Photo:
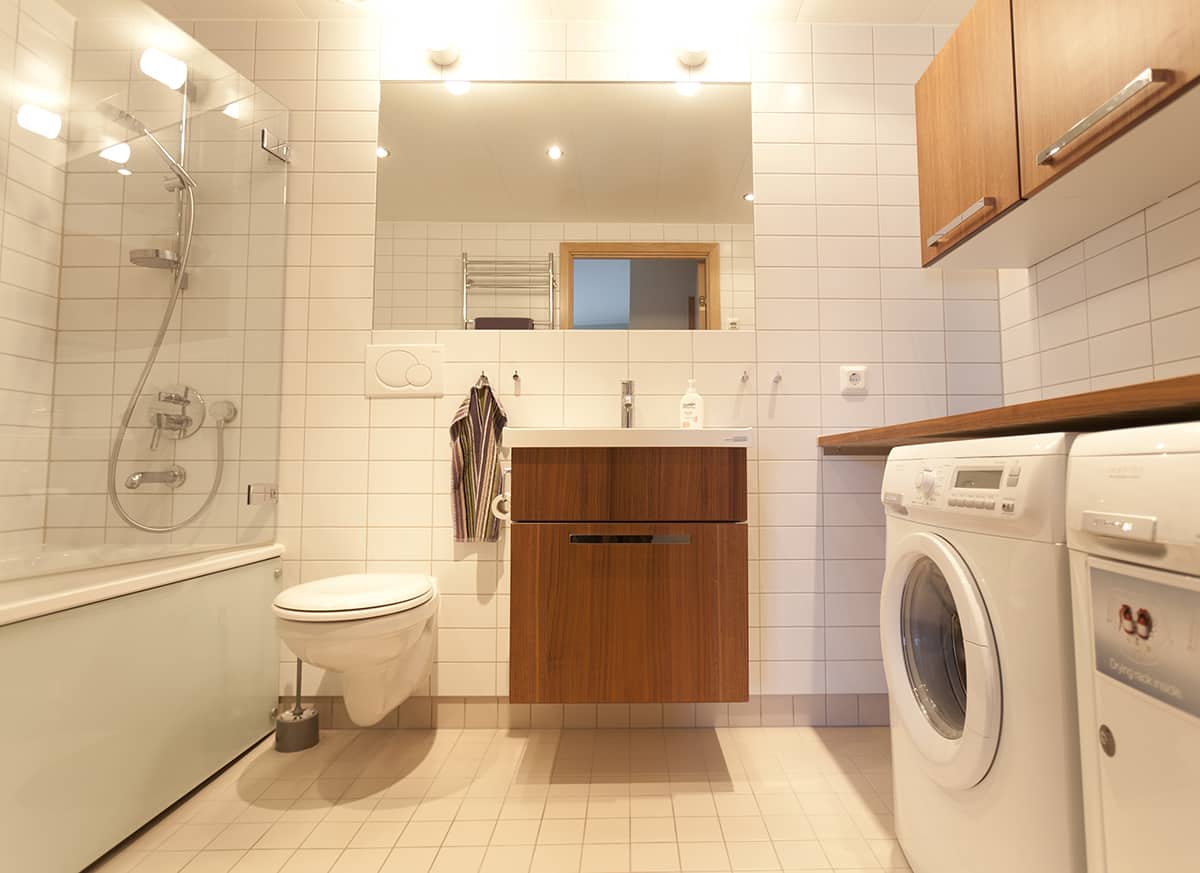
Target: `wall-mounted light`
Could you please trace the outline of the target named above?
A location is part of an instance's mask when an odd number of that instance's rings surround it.
[[[123,176],[132,176],[132,171],[124,167],[119,167],[116,172]]]
[[[551,145],[547,150],[547,156],[552,160],[556,161],[561,159],[564,153],[562,149],[557,145]]]
[[[146,75],[158,81],[172,90],[179,90],[187,82],[188,70],[187,65],[182,61],[155,48],[148,48],[142,53],[139,63],[140,70]]]
[[[28,131],[49,139],[57,139],[62,127],[62,117],[56,113],[39,106],[24,103],[18,110],[17,120],[20,127]]]
[[[755,196],[753,192],[748,192],[742,195],[742,199],[747,202],[752,202],[755,200]]]
[[[447,80],[444,84],[447,91],[452,94],[458,96],[466,94],[470,90],[471,82],[463,80]]]
[[[385,158],[390,155],[390,151],[386,147],[382,146],[377,146],[376,150],[376,154],[377,158]]]
[[[688,97],[694,96],[700,91],[701,83],[697,81],[682,80],[675,83],[676,90],[683,96]]]
[[[460,56],[459,48],[450,39],[438,39],[430,42],[427,48],[431,62],[440,67],[449,67],[456,63]]]
[[[679,50],[677,57],[680,63],[686,67],[691,68],[702,66],[708,59],[708,47],[699,42],[686,45]]]
[[[119,164],[125,164],[130,159],[131,153],[131,148],[129,144],[125,142],[121,142],[110,146],[100,151],[98,156],[104,159]]]

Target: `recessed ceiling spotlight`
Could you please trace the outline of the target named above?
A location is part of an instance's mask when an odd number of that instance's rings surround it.
[[[385,158],[390,155],[390,151],[386,147],[382,146],[377,146],[376,150],[376,154],[378,158]]]
[[[123,176],[128,176],[132,175],[132,171],[124,167],[119,167],[116,172]]]
[[[552,160],[556,161],[562,158],[563,154],[563,150],[557,145],[552,145],[547,150],[547,156]]]
[[[461,80],[448,80],[444,83],[447,91],[454,95],[464,95],[470,90],[471,84],[469,81]]]
[[[752,202],[755,200],[755,196],[753,192],[748,192],[742,195],[742,199],[748,202]]]
[[[128,143],[122,142],[110,146],[100,151],[98,156],[104,159],[119,164],[124,164],[130,159],[131,153],[131,148]]]
[[[690,97],[695,95],[700,91],[701,83],[697,81],[683,80],[675,83],[675,86],[678,93],[686,97]]]

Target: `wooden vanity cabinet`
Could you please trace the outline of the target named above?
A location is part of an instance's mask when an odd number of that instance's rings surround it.
[[[630,703],[743,701],[748,699],[748,531],[746,523],[746,450],[742,448],[514,448],[512,480],[510,658],[509,700],[518,703]]]
[[[1009,0],[978,0],[919,80],[915,89],[922,265],[927,264],[1014,205],[1021,199],[1017,144],[1017,116],[1014,89],[1013,46]]]
[[[1190,0],[1011,0],[1019,134],[1022,196],[1029,197],[1065,171],[1088,158],[1200,78],[1200,3]],[[1144,70],[1154,70],[1158,77],[1124,101],[1119,107],[1097,119],[1091,127],[1051,157],[1044,153],[1076,124],[1123,90]]]

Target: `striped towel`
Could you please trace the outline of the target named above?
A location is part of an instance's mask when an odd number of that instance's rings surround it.
[[[491,513],[491,504],[502,488],[500,453],[501,434],[507,420],[506,413],[489,385],[485,383],[473,388],[458,409],[450,425],[452,448],[452,482],[455,540],[459,542],[494,542],[499,539],[500,521]]]

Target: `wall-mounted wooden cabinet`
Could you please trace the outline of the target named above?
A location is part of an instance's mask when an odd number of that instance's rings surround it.
[[[748,699],[748,534],[746,522],[746,449],[677,447],[669,448],[513,448],[511,536],[510,700],[521,703],[662,702],[742,701]]]
[[[1193,145],[1200,122],[1200,89],[1190,89],[1200,78],[1200,4],[1189,0],[979,0],[916,85],[922,263],[951,267],[1026,267],[1200,179],[1200,150]]]
[[[916,99],[922,263],[928,264],[971,232],[1016,204],[1021,196],[1018,167],[1016,107],[1013,86],[1013,49],[1009,0],[979,0],[916,84]]]

